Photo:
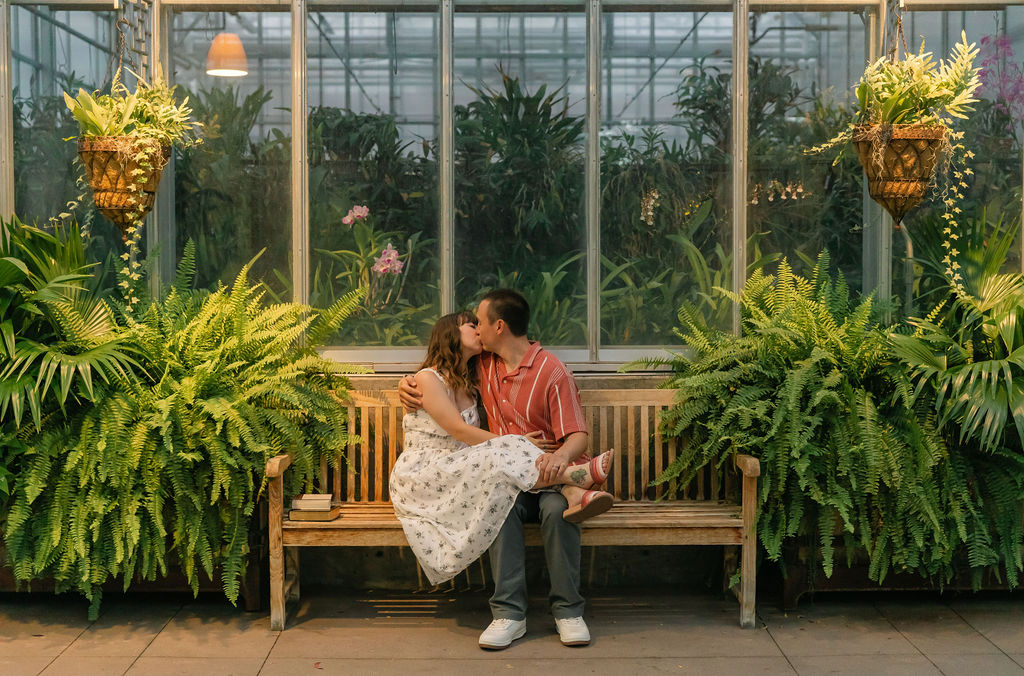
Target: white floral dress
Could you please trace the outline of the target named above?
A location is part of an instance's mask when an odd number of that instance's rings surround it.
[[[403,416],[404,450],[397,460],[391,473],[389,489],[395,512],[401,522],[407,539],[429,581],[435,585],[450,579],[465,569],[490,547],[507,517],[519,493],[531,489],[539,477],[535,462],[542,451],[523,436],[505,435],[471,446],[457,440],[444,431],[424,409]],[[479,415],[475,406],[461,411],[462,418],[470,425],[479,426]]]

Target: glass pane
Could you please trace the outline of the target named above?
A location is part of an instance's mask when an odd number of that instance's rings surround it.
[[[586,75],[585,64],[585,23],[583,14],[547,13],[542,14],[484,13],[456,15],[454,28],[455,98],[455,269],[457,306],[469,306],[485,291],[496,286],[514,287],[529,299],[533,313],[530,335],[548,346],[584,345],[586,333],[583,150]]]
[[[906,38],[911,49],[918,50],[924,38],[926,51],[932,52],[936,58],[946,58],[963,31],[981,50],[974,66],[983,68],[979,102],[967,120],[958,121],[957,129],[964,131],[963,146],[975,155],[966,162],[971,171],[957,217],[959,236],[958,249],[965,252],[987,250],[991,257],[1004,237],[1016,237],[1016,242],[1005,241],[1006,252],[1000,255],[1003,271],[1021,271],[1021,250],[1022,122],[1024,118],[1024,7],[1012,6],[998,11],[911,12],[904,19]],[[925,314],[938,299],[934,292],[944,287],[943,266],[934,264],[943,257],[943,206],[940,195],[929,192],[920,206],[906,217],[905,226],[893,241],[894,275],[893,289],[908,314]]]
[[[174,14],[171,47],[174,81],[183,87],[198,120],[204,124],[204,144],[176,153],[175,170],[176,247],[179,255],[189,238],[196,242],[199,287],[213,287],[219,282],[231,283],[243,265],[266,249],[253,268],[251,279],[262,279],[279,298],[292,299],[290,260],[291,239],[290,106],[290,15],[285,12],[266,13],[246,12],[233,13],[188,11]],[[218,77],[206,74],[207,53],[215,36],[225,32],[238,35],[247,55],[248,73],[238,78]]]
[[[833,271],[841,272],[852,290],[862,290],[863,215],[862,173],[854,152],[847,148],[840,163],[833,165],[837,150],[806,156],[804,151],[833,137],[849,123],[855,110],[853,92],[866,64],[864,21],[860,15],[845,13],[796,12],[751,14],[749,141],[748,261],[755,267],[768,266],[771,270],[783,255],[798,274],[809,274],[820,252],[828,250]]]
[[[82,199],[75,214],[82,226],[92,234],[90,245],[93,255],[101,257],[111,254],[120,247],[121,237],[115,226],[96,212],[87,185],[78,183],[81,170],[74,139],[78,134],[78,126],[64,102],[62,91],[74,95],[80,87],[90,92],[109,85],[112,74],[109,70],[112,50],[112,25],[116,17],[112,12],[77,11],[59,11],[44,5],[24,5],[11,8],[14,142],[15,211],[23,221],[45,223],[48,219],[68,210],[67,202]]]
[[[714,324],[727,327],[731,320],[731,304],[715,294],[713,286],[731,287],[731,207],[730,178],[732,18],[726,13],[609,13],[604,15],[602,87],[601,178],[601,340],[603,345],[642,345],[679,343],[672,331],[678,324],[678,309],[683,302],[694,304]]]
[[[336,343],[350,345],[391,345],[424,344],[440,311],[437,180],[438,22],[436,14],[312,12],[309,17],[309,119],[311,254],[310,303],[323,308],[360,284],[369,286],[363,309],[346,321]],[[384,251],[397,251],[397,262],[388,264]]]

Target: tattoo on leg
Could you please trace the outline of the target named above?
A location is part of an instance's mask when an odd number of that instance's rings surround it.
[[[580,485],[586,480],[587,473],[585,469],[581,468],[582,469],[575,470],[570,473],[570,480],[574,483]]]

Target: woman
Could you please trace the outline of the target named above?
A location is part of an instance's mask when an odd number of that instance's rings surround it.
[[[604,483],[610,469],[612,450],[583,465],[570,466],[553,482],[541,483],[536,463],[544,451],[538,446],[546,443],[526,436],[512,435],[498,436],[480,427],[476,405],[475,358],[482,351],[474,315],[464,312],[444,316],[435,324],[428,345],[426,358],[415,378],[423,393],[423,407],[403,418],[405,446],[392,471],[389,485],[390,497],[410,545],[431,584],[438,584],[456,576],[491,546],[520,492],[563,483],[591,489]],[[611,495],[601,494],[610,505]]]

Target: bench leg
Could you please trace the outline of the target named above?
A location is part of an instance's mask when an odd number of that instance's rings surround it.
[[[296,547],[290,547],[285,550],[286,570],[285,601],[298,601],[300,598],[300,580],[299,549]]]
[[[282,525],[283,517],[283,479],[279,476],[272,478],[268,486],[269,504],[269,512],[268,516],[269,526],[269,559],[271,631],[283,631],[286,617],[285,610],[285,568]]]
[[[754,628],[756,621],[755,614],[756,592],[757,553],[756,508],[756,477],[744,476],[742,492],[742,515],[744,524],[741,555],[740,608],[740,625],[744,628]]]

